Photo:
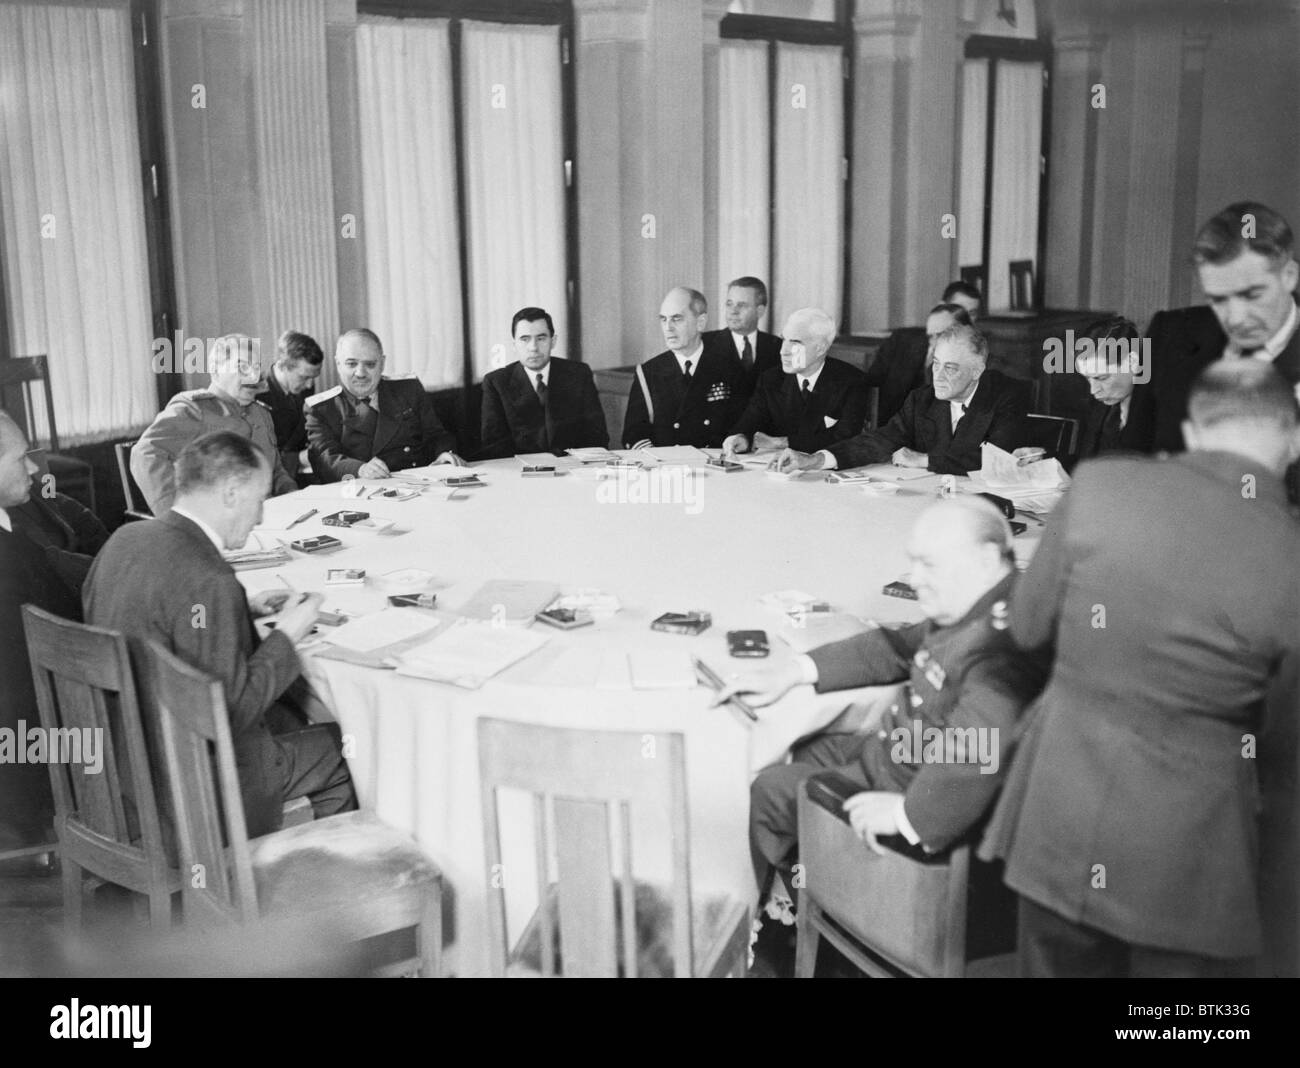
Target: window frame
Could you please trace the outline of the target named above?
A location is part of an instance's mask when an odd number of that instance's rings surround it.
[[[966,38],[963,60],[984,59],[988,60],[988,80],[985,107],[985,169],[983,185],[983,231],[981,241],[981,265],[984,273],[981,297],[981,315],[993,314],[988,307],[988,293],[991,288],[990,265],[992,230],[993,178],[997,69],[999,61],[1041,62],[1043,74],[1043,91],[1040,130],[1040,153],[1035,271],[1031,313],[1036,315],[1044,312],[1050,159],[1051,103],[1053,50],[1049,40],[979,35]],[[959,150],[957,175],[959,196],[961,172]]]
[[[466,230],[465,145],[462,74],[462,22],[467,21],[559,26],[562,152],[565,187],[565,285],[568,323],[565,349],[570,359],[582,362],[582,345],[578,279],[579,263],[576,133],[576,86],[573,6],[571,0],[358,0],[356,14],[404,19],[441,19],[449,22],[455,164],[457,183],[457,212],[463,224],[458,228],[458,255],[462,300],[462,334],[463,360],[461,388],[470,389],[474,383],[474,355],[472,349],[470,262]]]
[[[721,19],[719,32],[722,39],[760,41],[767,42],[768,109],[768,242],[769,258],[768,269],[769,303],[777,253],[776,230],[776,170],[777,44],[783,43],[840,47],[842,51],[843,135],[841,178],[843,185],[843,208],[842,231],[844,236],[841,260],[842,280],[838,320],[840,334],[850,334],[852,237],[853,211],[852,197],[856,38],[852,25],[854,0],[835,0],[836,17],[834,22],[744,14],[727,14]]]

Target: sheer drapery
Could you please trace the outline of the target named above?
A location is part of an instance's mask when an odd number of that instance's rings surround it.
[[[714,299],[724,299],[728,281],[742,275],[755,275],[770,283],[770,216],[769,153],[771,124],[769,116],[767,43],[760,41],[723,40],[719,60],[719,178],[717,232],[719,276],[716,294],[710,293],[712,326],[722,326],[722,308],[713,306]],[[771,322],[760,325],[772,330]]]
[[[508,25],[466,22],[463,29],[462,97],[464,106],[465,163],[472,341],[475,377],[515,359],[510,343],[510,317],[523,306],[541,306],[555,322],[561,356],[568,341],[567,322],[563,136],[558,27],[553,25]]]
[[[971,59],[963,63],[961,149],[960,166],[960,201],[957,223],[958,267],[981,265],[983,260],[984,197],[985,192],[987,99],[989,61],[985,59]]]
[[[997,69],[995,93],[992,217],[989,262],[987,272],[987,307],[992,310],[1010,308],[1009,263],[1014,260],[1035,260],[1037,255],[1042,102],[1042,64],[1037,62],[999,61]]]
[[[447,21],[406,19],[360,18],[357,29],[358,85],[364,211],[360,226],[365,249],[369,325],[384,342],[389,374],[416,373],[427,388],[459,385],[462,381],[463,347],[450,52]]]
[[[0,217],[9,326],[13,355],[48,354],[61,446],[130,432],[147,424],[156,412],[149,280],[136,113],[131,27],[126,3],[85,6],[28,4],[0,4]]]
[[[805,306],[819,307],[838,320],[842,302],[843,240],[843,102],[842,49],[835,47],[782,44],[777,47],[777,67],[775,136],[778,147],[775,178],[775,216],[776,220],[771,323],[777,332],[790,312]]]

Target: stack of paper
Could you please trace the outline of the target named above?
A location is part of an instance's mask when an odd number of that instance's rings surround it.
[[[418,468],[412,468],[393,473],[393,478],[400,481],[422,486],[442,484],[445,479],[452,476],[482,475],[472,467],[452,464],[439,464]]]
[[[593,588],[582,588],[560,596],[548,607],[590,612],[593,618],[602,619],[610,618],[622,609],[618,597]]]
[[[567,450],[568,456],[583,464],[602,464],[610,460],[618,459],[618,454],[606,448],[600,447],[584,447]]]
[[[235,571],[243,571],[274,567],[291,562],[290,553],[285,548],[259,549],[226,551],[222,555]]]
[[[397,661],[397,673],[449,683],[474,690],[506,668],[545,645],[549,637],[536,632],[515,628],[501,628],[466,626],[452,626],[433,639],[406,652]]]
[[[970,474],[972,488],[978,492],[991,492],[1014,501],[1018,506],[1037,512],[1048,512],[1059,500],[1070,479],[1058,461],[1050,458],[1021,466],[1013,455],[989,443],[981,445],[981,470]]]
[[[661,464],[684,464],[690,466],[703,466],[709,457],[701,450],[692,446],[668,446],[666,447],[652,447],[639,451],[639,455],[648,454]]]
[[[329,644],[354,652],[370,653],[430,632],[440,625],[440,619],[428,612],[413,608],[390,608],[353,620],[323,633],[323,640]]]

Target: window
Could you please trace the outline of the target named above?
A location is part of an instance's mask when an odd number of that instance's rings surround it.
[[[803,306],[817,306],[841,320],[841,330],[847,330],[848,139],[846,135],[851,87],[846,56],[848,33],[842,5],[834,5],[840,19],[833,24],[730,15],[723,19],[719,67],[719,193],[715,235],[718,252],[718,294],[730,279],[745,274],[761,276],[771,288],[767,329],[778,333],[785,316]],[[820,5],[795,5],[812,10]]]
[[[1036,41],[974,37],[968,40],[962,74],[960,204],[958,227],[959,267],[963,278],[977,281],[984,295],[988,312],[1027,311],[1041,307],[1046,178],[1045,137],[1048,48]]]
[[[158,131],[138,119],[137,101],[156,98],[156,69],[141,54],[147,29],[143,5],[122,1],[74,5],[33,2],[0,5],[0,290],[0,353],[13,356],[47,354],[62,445],[133,433],[152,419],[159,387],[149,360],[156,323],[165,329],[170,277],[164,210],[153,188],[163,189],[163,176],[151,166]],[[45,412],[36,412],[36,426],[45,427]],[[142,159],[148,188],[141,189]]]
[[[495,4],[459,6],[466,18],[385,17],[391,5],[363,4],[357,36],[367,287],[371,326],[384,341],[391,372],[416,374],[428,388],[460,386],[511,360],[510,318],[523,305],[543,306],[555,320],[559,354],[579,357],[573,279],[577,259],[569,237],[573,213],[571,132],[566,118],[569,97],[567,5],[524,4],[512,13]],[[413,13],[425,15],[453,5],[425,5]]]

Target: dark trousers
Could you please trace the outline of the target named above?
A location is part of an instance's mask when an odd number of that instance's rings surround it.
[[[1223,959],[1129,943],[1095,929],[1070,921],[1022,896],[1019,900],[1017,946],[1019,971],[1022,977],[1214,978],[1239,977],[1252,974],[1252,961],[1248,959]]]
[[[284,759],[283,800],[288,801],[305,796],[311,801],[315,819],[357,809],[358,805],[349,770],[341,750],[341,734],[337,723],[328,722],[274,735],[274,741]]]
[[[793,763],[766,768],[753,780],[750,790],[749,833],[751,856],[761,899],[767,896],[774,873],[779,872],[787,886],[794,892],[790,873],[796,858],[797,834],[797,799],[805,781],[818,771],[833,769],[862,784],[864,791],[874,788],[858,758],[871,734],[822,734],[792,751]]]

